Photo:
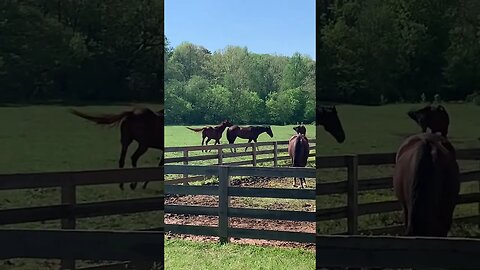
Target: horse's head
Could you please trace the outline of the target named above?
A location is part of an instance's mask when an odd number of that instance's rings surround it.
[[[266,133],[272,138],[273,138],[273,134],[272,130],[270,126],[266,126],[265,129]]]
[[[423,108],[416,110],[407,111],[407,115],[425,130],[428,126],[432,133],[441,132],[443,136],[447,136],[448,132],[449,122],[449,116],[446,110],[441,104],[436,107],[428,105]]]
[[[298,134],[306,135],[306,130],[305,126],[301,125],[297,126],[292,129],[295,130],[297,133]]]
[[[317,125],[322,125],[326,131],[330,133],[334,137],[338,143],[343,143],[345,140],[345,133],[342,125],[338,117],[338,114],[335,106],[331,107],[327,107],[317,106],[316,111],[316,117]]]
[[[224,120],[222,123],[222,125],[227,126],[225,127],[230,127],[234,125],[228,120]]]

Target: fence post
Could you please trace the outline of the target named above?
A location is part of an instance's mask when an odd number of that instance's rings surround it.
[[[254,143],[251,143],[252,147],[252,164],[255,168],[257,165],[257,160],[256,147],[256,143],[252,142]]]
[[[188,165],[189,161],[188,163],[189,151],[187,150],[183,150],[183,155],[184,159],[183,163],[184,165]],[[184,178],[188,178],[188,174],[184,174],[183,176]]]
[[[346,156],[347,166],[348,189],[347,194],[347,209],[348,207],[347,214],[347,228],[348,234],[353,235],[358,234],[358,155],[350,155]]]
[[[61,203],[69,205],[69,217],[65,218],[61,220],[61,229],[75,229],[76,225],[76,222],[74,214],[72,210],[76,203],[76,189],[75,185],[67,182],[61,186]],[[72,270],[76,269],[75,266],[75,259],[61,259],[61,269],[68,269]]]
[[[223,149],[221,145],[219,145],[217,149],[218,149],[217,154],[218,152],[218,165],[222,165],[223,163]]]
[[[228,233],[229,227],[229,219],[228,212],[230,205],[230,198],[228,193],[228,189],[230,185],[229,168],[225,166],[219,166],[219,205],[218,226],[219,230],[220,243],[228,243],[229,241]]]
[[[273,166],[276,167],[278,166],[278,145],[277,141],[274,141],[273,148],[274,155],[273,158],[273,162],[274,162]]]

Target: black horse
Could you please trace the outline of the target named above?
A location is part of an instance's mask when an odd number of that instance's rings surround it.
[[[448,133],[449,125],[450,121],[449,116],[445,108],[441,105],[435,106],[428,105],[423,108],[416,110],[407,111],[407,115],[419,125],[424,133],[427,131],[428,127],[432,133],[440,132],[443,137],[447,137]]]

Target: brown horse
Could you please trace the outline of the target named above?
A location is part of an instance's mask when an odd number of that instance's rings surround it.
[[[208,142],[212,139],[216,140],[214,145],[220,144],[220,140],[222,136],[223,132],[227,127],[231,127],[232,125],[228,120],[224,120],[222,123],[214,127],[209,126],[200,128],[194,128],[186,127],[189,129],[196,132],[202,132],[202,147],[204,144],[208,146]],[[205,143],[205,138],[208,138],[206,142]],[[206,153],[208,151],[206,150],[205,150]]]
[[[441,104],[436,107],[428,105],[423,108],[418,110],[412,110],[407,113],[408,116],[418,124],[421,128],[422,132],[426,132],[428,127],[432,133],[440,132],[444,137],[447,137],[448,133],[450,119],[448,114],[446,110]]]
[[[302,125],[292,128],[298,133],[294,135],[289,139],[288,149],[288,153],[292,160],[292,167],[306,167],[309,154],[309,142],[305,134],[306,132],[306,128]],[[305,178],[300,178],[300,187],[304,189]],[[296,177],[294,177],[294,182],[293,186],[296,187]]]
[[[273,133],[270,126],[256,126],[240,127],[236,125],[233,125],[227,129],[227,139],[229,143],[229,144],[233,144],[235,142],[236,138],[248,139],[248,143],[252,142],[253,141],[256,143],[259,136],[260,135],[265,132],[266,133],[272,138],[273,137]],[[245,149],[245,152],[248,148],[248,145]],[[233,148],[235,151],[236,152],[236,148]],[[233,152],[232,148],[231,150]],[[258,150],[258,145],[257,148]]]
[[[164,118],[163,111],[155,112],[147,108],[135,108],[135,109],[117,114],[109,114],[92,116],[75,110],[70,110],[73,114],[101,125],[109,125],[111,126],[120,124],[121,138],[121,150],[119,162],[119,167],[123,168],[125,164],[125,157],[129,146],[134,140],[138,142],[138,147],[131,157],[131,161],[132,167],[136,167],[138,159],[150,148],[158,149],[162,151],[162,155],[158,166],[161,166],[163,162],[164,148]],[[133,182],[129,185],[132,190],[136,188],[137,182]],[[143,186],[144,190],[149,182],[146,181]],[[120,187],[123,191],[123,183],[120,183]]]
[[[320,125],[324,127],[324,129],[334,137],[338,143],[343,143],[345,140],[345,133],[343,129],[342,125],[338,117],[338,114],[335,106],[330,107],[316,106],[316,125],[318,126]]]
[[[451,227],[453,214],[459,192],[459,168],[456,160],[455,149],[446,138],[440,135],[431,133],[422,133],[408,137],[400,147],[397,153],[393,181],[394,192],[403,207],[406,236],[429,236],[446,237]]]

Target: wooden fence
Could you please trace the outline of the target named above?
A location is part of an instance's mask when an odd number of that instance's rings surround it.
[[[350,155],[330,157],[316,157],[316,169],[320,169],[318,173],[321,178],[321,169],[330,168],[338,168],[347,167],[347,180],[338,182],[320,183],[317,180],[316,191],[316,196],[342,194],[347,195],[347,202],[346,206],[333,208],[317,209],[317,221],[322,221],[343,219],[347,219],[347,225],[346,232],[337,232],[340,234],[348,234],[352,235],[361,234],[395,234],[401,232],[403,228],[402,225],[368,229],[360,231],[358,227],[358,220],[360,216],[399,211],[401,207],[397,200],[384,201],[369,203],[358,203],[359,193],[362,192],[389,189],[393,189],[392,176],[369,179],[359,179],[358,172],[360,166],[385,165],[392,165],[395,161],[395,153],[381,153],[377,154],[370,154]],[[480,160],[480,149],[466,149],[457,151],[457,160]],[[462,184],[473,182],[480,183],[480,170],[461,172],[460,180]],[[460,194],[458,205],[476,203],[480,202],[480,193],[478,192]],[[460,223],[473,223],[478,224],[480,220],[480,214],[455,218],[454,222]]]
[[[169,147],[164,148],[166,153],[181,153],[182,157],[171,157],[165,158],[165,164],[179,164],[188,165],[196,161],[211,161],[211,165],[251,165],[255,167],[260,164],[273,162],[273,167],[277,167],[279,161],[291,159],[287,154],[281,154],[288,152],[288,141],[273,141],[269,142],[246,143],[238,144],[228,144],[201,146]],[[182,178],[168,181],[170,184],[183,183],[188,183],[203,180],[205,176],[195,176],[191,177],[188,173],[184,173]],[[316,142],[314,137],[309,139],[310,149],[310,153],[309,157],[315,157]],[[251,157],[251,159],[237,161],[230,161],[231,158]],[[193,156],[192,153],[205,150],[214,151],[214,155],[209,152],[202,152],[202,154]],[[267,147],[273,149],[261,150],[257,150],[257,147]],[[240,151],[232,153],[230,149],[240,149]],[[244,147],[248,147],[249,151],[244,151]],[[264,156],[269,155],[269,157]]]
[[[413,237],[369,236],[341,236],[323,235],[317,236],[316,247],[316,268],[321,269],[324,267],[356,267],[381,268],[412,268],[417,269],[421,268],[452,269],[480,269],[480,239],[453,238]]]
[[[75,259],[94,260],[154,260],[163,263],[163,220],[159,220],[159,228],[150,229],[150,234],[138,231],[123,232],[113,231],[75,231],[76,219],[83,218],[154,211],[163,211],[164,203],[163,195],[153,197],[121,200],[81,203],[77,203],[76,197],[76,187],[87,185],[118,184],[133,181],[160,181],[164,179],[163,168],[151,168],[123,169],[90,171],[14,174],[0,175],[0,190],[28,189],[39,188],[60,187],[61,201],[55,205],[9,209],[0,209],[0,225],[36,222],[61,219],[61,230],[14,230],[4,229],[0,230],[0,239],[10,239],[8,246],[3,244],[0,250],[1,258],[53,258],[62,259],[62,269],[75,269]]]
[[[195,186],[165,185],[165,194],[190,195],[210,195],[219,196],[219,207],[205,207],[178,205],[166,205],[164,213],[219,216],[219,227],[213,227],[165,224],[166,231],[175,233],[219,236],[222,241],[228,241],[228,237],[258,238],[262,239],[305,242],[313,243],[313,235],[306,233],[284,232],[229,228],[228,217],[235,217],[299,221],[309,222],[346,219],[346,231],[337,233],[354,235],[361,234],[393,234],[398,233],[403,229],[402,225],[359,230],[358,220],[360,216],[397,211],[401,210],[400,205],[397,200],[368,203],[358,203],[359,192],[392,189],[392,177],[386,177],[370,179],[359,179],[358,172],[360,166],[385,165],[390,165],[394,163],[395,153],[380,153],[316,158],[317,169],[347,167],[347,177],[345,181],[322,183],[317,183],[316,190],[282,189],[234,187],[229,186],[229,176],[307,177],[315,178],[315,169],[309,168],[280,168],[220,166],[205,166],[165,165],[165,174],[196,174],[208,176],[214,175],[219,177],[219,186]],[[301,199],[314,199],[318,196],[342,194],[347,196],[346,206],[331,208],[317,208],[315,213],[310,212],[251,209],[241,209],[229,207],[230,197],[234,196]],[[480,149],[458,150],[458,160],[480,160]],[[458,204],[480,203],[480,192],[460,194]],[[480,182],[480,170],[461,172],[461,183]],[[479,224],[480,215],[474,215],[456,218],[455,222]]]
[[[239,197],[305,199],[315,200],[315,189],[293,189],[230,187],[230,176],[237,176],[301,177],[310,178],[315,178],[315,168],[276,168],[228,166],[224,165],[216,166],[172,165],[165,165],[165,174],[196,174],[210,176],[219,176],[219,186],[165,185],[165,194],[188,195],[213,195],[219,197],[219,207],[210,207],[175,205],[165,205],[165,213],[218,216],[218,227],[165,224],[165,230],[174,233],[185,234],[219,236],[221,242],[228,242],[230,237],[288,241],[315,243],[315,233],[309,233],[233,228],[229,226],[229,218],[232,217],[300,221],[315,222],[315,212],[237,208],[230,207],[231,196]]]

